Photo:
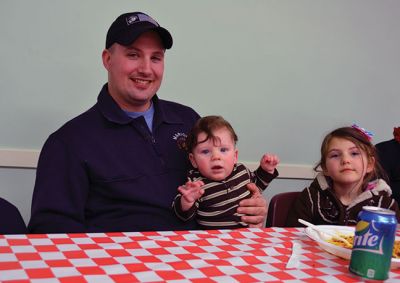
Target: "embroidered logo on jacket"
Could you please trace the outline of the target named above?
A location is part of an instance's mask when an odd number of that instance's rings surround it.
[[[179,133],[181,132],[177,133],[173,135],[173,139],[176,140],[178,148],[182,150],[186,150],[186,141],[187,135],[184,133]]]

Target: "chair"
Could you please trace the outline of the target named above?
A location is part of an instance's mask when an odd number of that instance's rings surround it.
[[[290,192],[280,193],[273,196],[270,201],[267,216],[266,227],[285,227],[287,217],[290,209],[293,206],[294,202],[300,194],[300,190],[295,192]]]
[[[0,234],[27,234],[28,232],[24,221],[18,209],[14,205],[2,198],[0,198]]]

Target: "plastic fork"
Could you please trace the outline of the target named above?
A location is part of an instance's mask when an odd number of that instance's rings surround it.
[[[299,222],[311,228],[317,232],[321,235],[321,233],[329,236],[344,243],[347,247],[351,248],[352,246],[353,245],[344,238],[336,234],[329,231],[324,230],[317,226],[309,222],[302,219],[298,219]]]

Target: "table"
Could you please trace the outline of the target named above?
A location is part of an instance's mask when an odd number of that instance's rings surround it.
[[[98,282],[241,282],[364,282],[363,279],[348,272],[348,262],[324,251],[305,235],[303,228],[251,228],[247,229],[200,231],[137,232],[115,233],[0,235],[0,282],[60,282],[65,283]],[[400,282],[400,269],[392,269],[389,278],[386,282]]]

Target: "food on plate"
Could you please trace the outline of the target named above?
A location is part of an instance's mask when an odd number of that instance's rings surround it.
[[[343,238],[348,241],[351,245],[350,247],[343,242],[334,238],[333,237],[326,240],[328,242],[336,245],[342,247],[351,249],[352,248],[354,236],[353,235],[349,235],[339,234],[337,235]]]
[[[400,258],[400,240],[395,240],[392,256],[394,258]],[[353,247],[350,247],[346,246],[346,244],[334,238],[332,238],[325,240],[329,243],[331,243],[337,246],[343,247],[346,248],[350,249]],[[354,235],[348,235],[340,234],[338,235],[345,239],[352,244],[353,244]]]

